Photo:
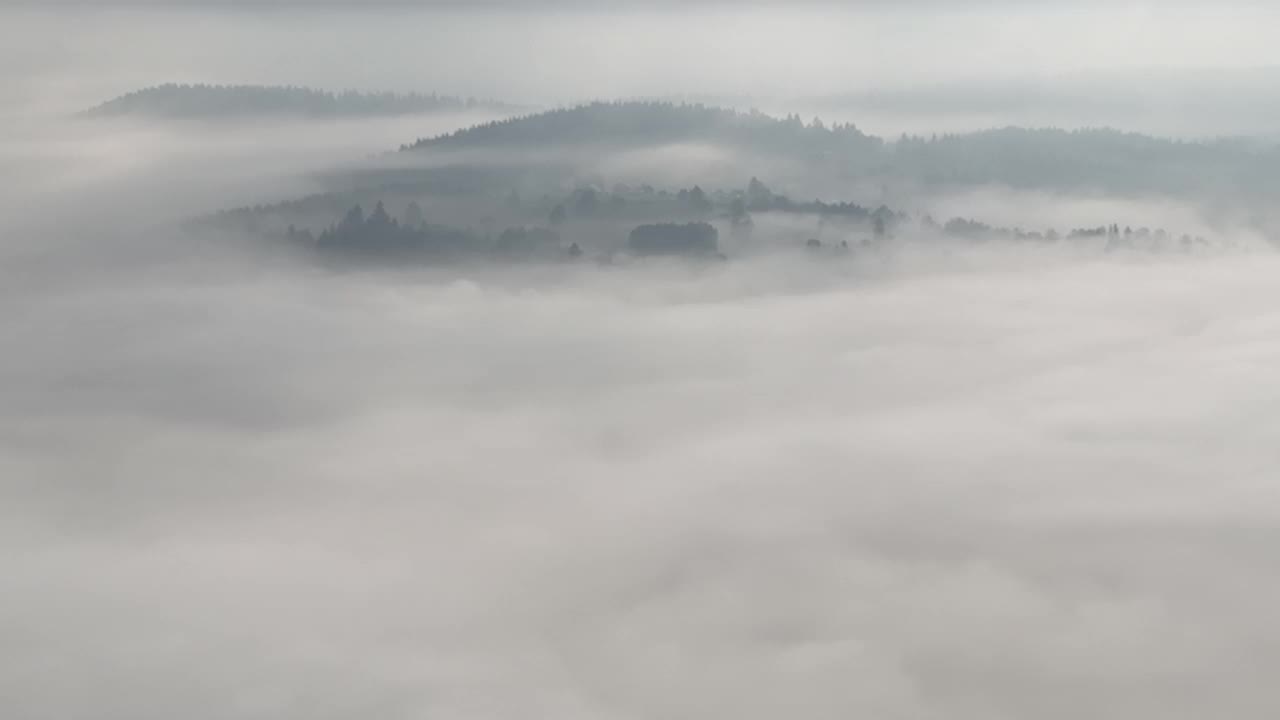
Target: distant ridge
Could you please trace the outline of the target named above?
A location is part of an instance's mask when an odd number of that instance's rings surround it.
[[[635,148],[667,144],[704,142],[796,160],[812,169],[838,173],[843,178],[958,186],[993,184],[1019,188],[1230,196],[1280,193],[1280,148],[1275,143],[1228,138],[1195,142],[1162,138],[1111,129],[1001,128],[970,133],[901,137],[890,140],[865,134],[852,124],[825,124],[817,118],[807,124],[797,114],[779,118],[753,110],[746,112],[699,104],[658,101],[618,101],[589,103],[489,122],[401,146],[402,151],[454,149],[532,150],[553,147]]]
[[[103,103],[85,112],[90,117],[147,116],[152,117],[202,119],[269,116],[284,116],[318,118],[388,116],[474,109],[514,112],[521,109],[501,102],[437,94],[345,91],[335,92],[295,86],[179,84],[169,83],[134,91]]]

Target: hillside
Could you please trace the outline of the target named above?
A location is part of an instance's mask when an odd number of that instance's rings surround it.
[[[680,142],[724,142],[778,151],[813,150],[839,150],[852,155],[876,153],[883,144],[882,140],[864,134],[850,123],[826,127],[820,123],[806,124],[797,116],[779,119],[755,111],[745,112],[699,104],[634,101],[630,102],[597,102],[485,123],[437,137],[420,139],[400,149],[407,150],[438,148],[532,148],[553,145],[585,144],[640,145]]]
[[[512,111],[512,106],[469,98],[431,94],[368,93],[353,91],[333,92],[304,87],[243,85],[166,84],[136,91],[117,97],[89,110],[85,114],[92,117],[127,116],[144,116],[174,118],[209,118],[275,116],[313,117],[318,118],[401,115],[480,108]]]
[[[484,148],[508,151],[557,147],[629,148],[687,142],[713,143],[755,154],[784,156],[836,175],[916,184],[949,185],[1001,184],[1017,188],[1057,190],[1087,190],[1224,197],[1264,194],[1280,190],[1280,154],[1274,144],[1230,139],[1188,142],[1105,129],[1082,130],[1005,128],[972,133],[925,137],[904,136],[892,141],[861,133],[853,124],[804,123],[797,115],[781,118],[702,105],[658,102],[599,102],[486,123],[402,146],[401,151]]]

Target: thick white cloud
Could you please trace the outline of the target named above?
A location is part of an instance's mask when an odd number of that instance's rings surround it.
[[[934,249],[834,268],[782,256],[711,269],[582,267],[545,274],[338,276],[228,261],[106,278],[33,296],[5,311],[0,532],[5,550],[0,683],[8,717],[486,717],[889,716],[914,717],[1270,717],[1277,709],[1265,669],[1276,660],[1270,608],[1280,597],[1268,567],[1274,525],[1280,299],[1274,255],[1123,259],[991,249],[938,256]]]

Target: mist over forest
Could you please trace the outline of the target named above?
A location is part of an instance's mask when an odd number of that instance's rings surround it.
[[[1280,535],[1280,148],[1274,8],[1250,3],[629,3],[140,3],[101,1],[0,7],[0,690],[3,719],[558,718],[1252,719],[1280,714],[1268,671],[1280,658],[1274,542]]]

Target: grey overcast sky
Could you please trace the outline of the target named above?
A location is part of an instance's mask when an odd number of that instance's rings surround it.
[[[1088,3],[930,2],[779,5],[775,4],[506,2],[472,4],[413,2],[401,4],[313,3],[255,0],[227,4],[186,0],[129,5],[103,0],[81,4],[81,10],[46,4],[7,7],[0,27],[0,61],[27,90],[88,99],[162,81],[297,83],[373,88],[438,90],[552,102],[602,96],[671,93],[782,95],[835,93],[868,86],[888,86],[959,79],[1040,76],[1099,71],[1113,73],[1140,69],[1247,68],[1280,64],[1272,29],[1280,25],[1280,8],[1263,3]]]

